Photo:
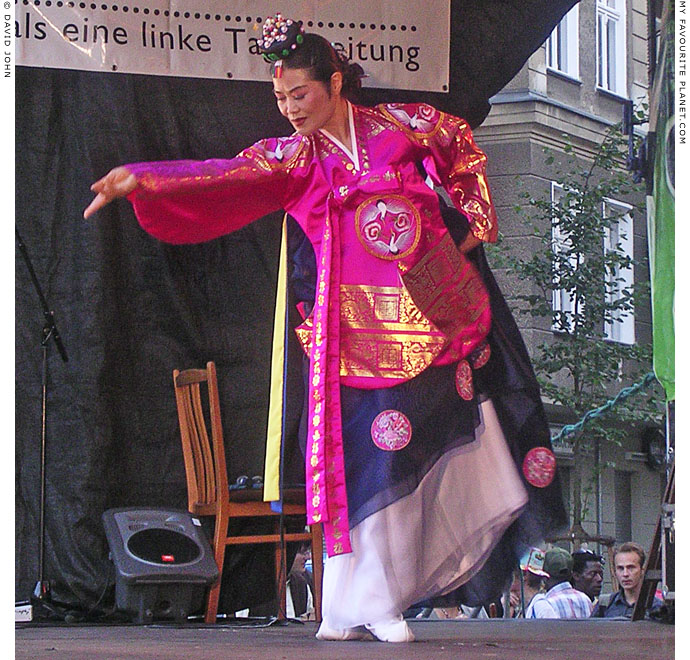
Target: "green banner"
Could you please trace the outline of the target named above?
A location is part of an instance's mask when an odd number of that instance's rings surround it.
[[[653,172],[653,189],[647,205],[649,253],[652,290],[653,364],[656,376],[664,388],[667,400],[675,400],[675,344],[674,321],[675,273],[675,180],[674,51],[674,36],[673,11],[665,13],[662,30],[657,69],[653,86],[650,113],[650,127],[655,133]]]

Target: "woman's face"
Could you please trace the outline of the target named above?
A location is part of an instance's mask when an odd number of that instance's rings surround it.
[[[283,68],[282,77],[273,79],[273,85],[278,107],[282,115],[288,119],[297,133],[301,135],[309,135],[322,128],[328,129],[335,120],[337,105],[343,101],[340,95],[341,81],[341,73],[334,73],[331,79],[330,90],[323,82],[312,80],[305,69],[291,69]]]

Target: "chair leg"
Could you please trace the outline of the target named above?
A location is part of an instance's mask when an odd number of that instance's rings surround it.
[[[218,568],[219,576],[217,581],[209,590],[206,603],[205,623],[216,623],[218,610],[220,590],[221,586],[225,554],[227,548],[225,541],[227,536],[228,518],[221,515],[216,517],[214,535],[214,557]]]
[[[322,596],[323,574],[323,533],[321,524],[314,524],[310,526],[311,538],[311,547],[313,574],[315,618],[317,622],[322,622]]]
[[[286,595],[287,589],[286,557],[284,557],[283,548],[280,542],[274,544],[275,575],[276,579],[276,590],[278,610],[278,620],[284,620],[287,615]],[[275,532],[279,534],[279,527],[280,523],[277,519],[275,522]]]
[[[217,619],[217,615],[222,574],[222,570],[217,581],[209,590],[206,603],[205,623],[216,623]]]

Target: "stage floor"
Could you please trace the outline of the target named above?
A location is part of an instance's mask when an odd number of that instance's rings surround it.
[[[409,622],[418,642],[407,644],[387,644],[372,641],[340,642],[320,642],[314,638],[316,624],[312,622],[255,627],[224,623],[213,626],[167,623],[140,625],[17,624],[15,631],[15,659],[20,660],[120,660],[201,660],[221,658],[225,660],[430,660],[441,658],[464,660],[488,660],[494,658],[517,660],[583,660],[642,659],[669,660],[674,657],[675,626],[649,621],[631,622],[614,620],[541,620],[533,621],[492,619],[450,621],[428,620]]]

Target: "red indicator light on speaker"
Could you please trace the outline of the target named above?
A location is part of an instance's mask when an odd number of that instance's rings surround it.
[[[162,562],[167,563],[173,563],[175,560],[174,555],[168,554],[163,554],[165,555],[161,555],[161,558]]]

